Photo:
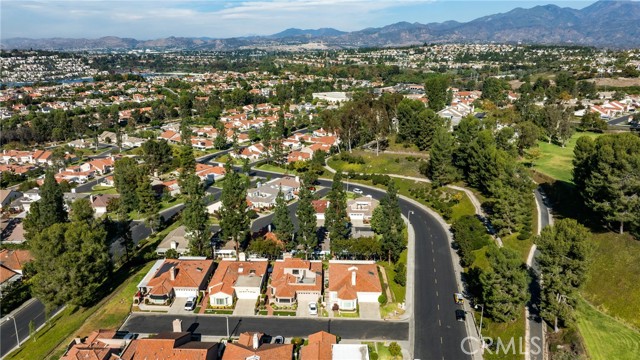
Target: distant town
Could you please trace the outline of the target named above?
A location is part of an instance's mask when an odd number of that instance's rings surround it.
[[[440,359],[631,359],[629,344],[640,344],[637,292],[640,224],[640,51],[492,43],[488,44],[431,44],[393,48],[294,51],[240,50],[231,52],[142,49],[66,52],[3,49],[0,55],[0,161],[2,334],[0,356],[7,359]],[[606,334],[589,337],[601,317],[630,343],[615,345],[621,355],[597,351]],[[525,346],[514,353],[501,353],[501,344],[514,340]],[[611,300],[613,289],[629,298]]]

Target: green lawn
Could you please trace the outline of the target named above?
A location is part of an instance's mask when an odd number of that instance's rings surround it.
[[[405,155],[397,155],[380,153],[377,157],[374,152],[369,152],[361,150],[355,150],[350,154],[353,156],[361,156],[364,160],[366,164],[350,164],[344,161],[336,160],[336,157],[333,157],[327,161],[327,165],[336,170],[341,170],[344,172],[390,174],[395,174],[425,178],[419,171],[421,160],[427,160],[423,157],[414,157],[414,161],[408,160],[409,156]]]
[[[612,359],[621,360],[628,360],[637,359],[640,352],[640,333],[630,328],[610,317],[600,312],[583,300],[580,300],[577,307],[577,326],[584,341],[586,349],[591,360],[608,360]],[[638,301],[628,301],[629,303]]]
[[[573,157],[573,152],[578,138],[585,136],[595,138],[601,135],[596,133],[576,132],[572,137],[564,148],[558,145],[540,141],[539,143],[540,157],[533,161],[534,165],[533,168],[538,171],[544,174],[563,181],[572,182],[572,171],[573,167],[572,163]]]
[[[288,171],[287,170],[277,166],[265,163],[258,166],[257,168],[261,170],[269,171],[277,173],[288,173]]]
[[[517,251],[521,256],[522,261],[526,262],[530,249],[533,244],[533,237],[526,240],[520,240],[516,237],[518,237],[518,233],[515,233],[501,238],[504,246],[512,249]]]
[[[483,322],[482,336],[492,338],[495,344],[499,339],[506,348],[510,340],[514,338],[515,354],[512,347],[508,354],[503,351],[498,351],[494,348],[485,350],[483,358],[487,360],[519,360],[524,359],[524,344],[522,349],[519,349],[520,342],[524,343],[525,334],[524,307],[522,307],[521,315],[516,321],[505,323],[495,323],[490,318],[484,317]],[[480,312],[476,312],[476,321],[479,325],[480,316]],[[503,348],[498,349],[502,350]]]
[[[416,145],[407,143],[396,143],[396,136],[397,135],[393,134],[388,137],[388,142],[387,146],[386,151],[409,152],[413,152],[424,156],[425,153],[420,151]],[[375,149],[375,145],[371,148]]]
[[[405,300],[406,292],[406,287],[398,284],[393,280],[395,276],[395,264],[388,265],[390,264],[386,261],[379,261],[377,264],[383,267],[387,276],[389,283],[390,289],[393,294],[396,303],[400,303]],[[399,262],[403,262],[406,266],[407,260],[407,250],[405,249],[400,256]],[[388,299],[389,302],[392,302],[392,299]]]
[[[619,319],[640,330],[640,242],[627,234],[620,235],[611,232],[592,235],[596,248],[589,273],[589,277],[582,290],[583,296],[596,307],[611,316]]]
[[[118,194],[117,190],[115,187],[101,186],[97,185],[92,188],[91,194],[95,195],[100,194],[108,194],[113,195]]]
[[[64,350],[74,337],[88,335],[91,331],[103,328],[112,329],[119,327],[129,313],[133,296],[136,290],[136,286],[152,265],[149,263],[119,286],[114,293],[90,308],[80,308],[69,306],[61,313],[53,319],[32,338],[23,344],[19,350],[6,357],[7,360],[14,359],[45,359],[50,358],[57,359],[63,354]]]

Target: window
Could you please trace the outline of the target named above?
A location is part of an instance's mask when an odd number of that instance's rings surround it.
[[[227,301],[226,302],[226,298],[216,298],[215,301],[216,305],[226,305]]]
[[[299,273],[299,269],[293,269],[292,272],[293,275],[298,275]]]

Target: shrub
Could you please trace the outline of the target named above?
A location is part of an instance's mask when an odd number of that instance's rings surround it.
[[[406,286],[406,267],[404,263],[398,263],[395,267],[396,272],[394,277],[394,281],[398,284],[402,286]]]
[[[385,305],[386,304],[388,300],[385,293],[383,293],[378,297],[378,301],[381,305]]]
[[[398,343],[394,342],[391,342],[389,345],[388,349],[390,354],[394,357],[400,356],[402,352],[402,350]]]

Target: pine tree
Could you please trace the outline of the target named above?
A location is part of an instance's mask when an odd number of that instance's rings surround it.
[[[346,207],[346,195],[342,181],[342,174],[339,170],[334,176],[331,190],[328,195],[329,204],[326,213],[325,225],[329,233],[332,244],[333,242],[347,239],[349,235],[348,221]]]
[[[52,171],[47,171],[43,185],[40,188],[40,200],[31,205],[30,211],[25,219],[24,227],[29,237],[33,236],[56,223],[61,223],[67,221],[67,214],[64,209],[63,196],[62,190],[56,181]]]
[[[406,245],[403,236],[404,223],[402,218],[397,195],[397,191],[394,181],[390,181],[388,187],[386,196],[381,200],[380,205],[382,216],[378,215],[377,224],[374,226],[380,231],[381,239],[381,250],[386,256],[389,263],[397,261]]]
[[[70,219],[73,222],[79,222],[92,223],[94,219],[94,211],[88,199],[84,198],[82,199],[78,199],[71,204]]]
[[[518,318],[522,307],[529,297],[528,289],[529,281],[528,273],[525,266],[520,257],[519,253],[509,248],[499,248],[492,246],[487,253],[487,255],[492,271],[487,271],[482,273],[480,279],[482,286],[483,299],[485,303],[485,310],[488,316],[492,317],[496,322],[506,322]]]
[[[146,178],[144,178],[138,185],[137,193],[139,205],[138,209],[138,213],[142,214],[145,220],[145,224],[155,233],[159,225],[159,214],[160,206],[155,192]]]
[[[294,231],[294,226],[289,215],[289,210],[283,193],[280,189],[276,197],[276,202],[275,206],[273,219],[273,223],[275,227],[275,233],[277,236],[277,238],[287,244],[291,242]]]
[[[204,190],[199,178],[193,174],[189,174],[183,181],[186,192],[186,204],[182,214],[182,221],[187,231],[189,240],[189,253],[193,256],[206,256],[210,238],[210,229],[208,223],[208,215],[204,199]]]
[[[125,157],[115,161],[114,180],[115,186],[120,196],[120,200],[124,205],[127,211],[132,211],[138,207],[137,190],[138,183],[143,174],[143,170],[133,158]]]
[[[226,172],[221,197],[222,206],[220,212],[221,217],[220,224],[223,235],[227,238],[235,241],[236,253],[239,252],[240,243],[244,238],[248,230],[250,223],[246,198],[247,194],[246,183],[231,167],[230,162],[225,165]]]
[[[540,254],[538,258],[542,280],[541,303],[541,314],[548,322],[553,322],[556,331],[559,325],[568,325],[573,319],[573,312],[571,308],[575,308],[578,288],[583,284],[586,279],[591,256],[594,250],[590,238],[590,231],[573,219],[560,219],[552,226],[545,227],[536,241]]]
[[[435,133],[433,143],[431,147],[429,163],[428,164],[428,176],[436,186],[442,186],[450,183],[455,180],[457,171],[453,164],[454,142],[453,136],[443,127],[438,127]]]
[[[313,199],[313,195],[306,185],[305,182],[300,191],[298,208],[295,215],[297,216],[299,225],[298,236],[299,242],[304,246],[305,252],[305,257],[307,258],[310,251],[318,245],[317,226],[317,220],[314,207],[312,203]]]

